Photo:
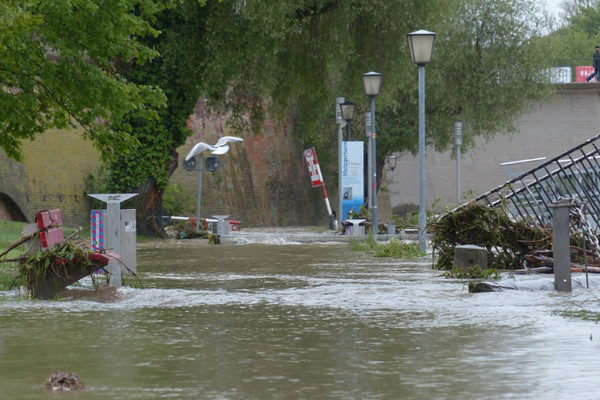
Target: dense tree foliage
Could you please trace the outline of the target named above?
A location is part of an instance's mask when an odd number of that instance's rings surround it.
[[[239,1],[224,2],[219,10],[237,5],[236,12],[209,22],[215,25],[207,39],[210,43],[218,43],[218,51],[207,62],[207,71],[222,71],[205,79],[205,91],[213,100],[235,112],[240,104],[250,104],[253,110],[262,107],[267,96],[272,99],[272,108],[285,111],[293,110],[295,134],[304,143],[331,148],[335,146],[334,99],[339,95],[359,104],[358,118],[353,122],[354,132],[364,132],[363,116],[369,101],[363,94],[361,74],[373,70],[384,73],[383,93],[377,100],[378,156],[380,168],[386,154],[402,151],[415,152],[417,148],[418,84],[416,66],[411,63],[406,34],[419,29],[435,30],[437,38],[434,60],[427,68],[427,142],[440,151],[451,145],[453,121],[462,120],[465,128],[465,149],[472,145],[476,136],[490,136],[498,132],[513,130],[516,118],[534,102],[552,93],[544,68],[550,65],[546,43],[537,40],[546,30],[549,23],[537,2],[529,0],[476,0],[458,1],[370,0],[350,2],[336,1],[283,1],[274,5],[267,1],[255,0],[242,7]],[[240,97],[253,101],[240,102]],[[226,40],[234,35],[236,41]]]
[[[150,0],[56,0],[52,1],[6,0],[0,3],[0,124],[0,146],[9,157],[21,159],[20,144],[23,139],[33,139],[35,135],[50,128],[83,127],[87,135],[102,149],[126,149],[135,145],[126,131],[117,133],[106,126],[108,120],[118,120],[126,113],[136,113],[146,118],[154,118],[153,111],[164,101],[160,91],[126,81],[118,73],[118,64],[135,59],[141,65],[156,54],[139,42],[136,37],[158,34],[149,23],[160,8]],[[155,106],[146,109],[145,104]]]
[[[261,116],[265,98],[271,99],[271,108],[284,113],[294,110],[296,136],[305,143],[330,146],[335,139],[334,100],[338,95],[359,103],[358,119],[352,123],[359,128],[365,127],[360,117],[367,110],[368,102],[362,91],[361,74],[373,70],[385,73],[381,97],[377,100],[378,120],[378,154],[380,159],[394,151],[415,151],[417,143],[417,68],[411,64],[406,33],[423,28],[438,33],[434,61],[427,70],[428,141],[439,149],[448,147],[453,121],[462,120],[467,130],[466,146],[478,135],[492,135],[498,131],[511,130],[515,119],[533,101],[549,94],[548,77],[540,71],[550,64],[543,43],[535,40],[542,34],[548,23],[536,2],[527,0],[498,1],[480,0],[456,1],[373,0],[352,2],[299,0],[276,2],[254,0],[242,5],[242,1],[224,1],[210,14],[208,34],[204,39],[217,50],[205,62],[203,90],[215,103],[237,113],[241,105],[249,105],[255,116]]]
[[[147,118],[135,112],[127,114],[123,119],[112,125],[113,130],[131,132],[141,145],[133,151],[123,152],[111,152],[106,155],[108,173],[103,177],[105,181],[102,190],[113,192],[129,192],[134,191],[140,193],[135,199],[138,211],[138,229],[141,234],[152,235],[161,234],[162,197],[170,176],[178,166],[178,155],[175,150],[184,143],[190,132],[187,127],[186,122],[201,94],[200,85],[202,77],[202,67],[206,54],[200,44],[205,36],[203,25],[210,7],[204,8],[202,3],[196,0],[179,2],[177,6],[166,9],[155,19],[154,26],[161,31],[160,36],[141,39],[143,43],[157,52],[158,56],[143,65],[133,62],[121,65],[119,72],[129,80],[140,85],[161,88],[166,97],[166,107],[155,108],[155,112],[159,118]]]

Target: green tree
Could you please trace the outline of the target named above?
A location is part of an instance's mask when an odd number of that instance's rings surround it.
[[[166,107],[155,109],[158,118],[150,119],[135,112],[129,114],[112,126],[115,131],[130,132],[141,145],[135,149],[127,152],[111,152],[106,154],[108,170],[107,186],[104,190],[113,191],[137,192],[138,196],[134,199],[138,213],[138,232],[145,235],[162,235],[162,199],[170,177],[177,167],[179,159],[175,149],[183,144],[191,132],[187,127],[186,122],[201,94],[200,83],[204,75],[202,69],[207,52],[201,45],[206,35],[205,23],[209,14],[219,2],[215,2],[210,6],[204,7],[204,2],[193,0],[179,2],[173,7],[164,10],[154,21],[155,28],[161,32],[160,36],[140,39],[143,43],[157,52],[158,56],[143,64],[133,62],[121,65],[119,72],[129,80],[140,85],[161,88],[166,96]]]
[[[0,146],[10,158],[21,160],[20,144],[23,139],[33,139],[35,135],[51,128],[83,127],[87,136],[101,149],[127,149],[136,144],[125,131],[118,134],[107,126],[107,121],[120,119],[124,114],[134,112],[145,118],[153,118],[164,99],[159,90],[125,81],[117,72],[118,64],[134,59],[141,65],[157,53],[137,41],[135,37],[159,34],[147,23],[160,8],[152,0],[80,0],[26,1],[6,0],[0,3],[0,122]],[[144,104],[154,106],[145,109]]]

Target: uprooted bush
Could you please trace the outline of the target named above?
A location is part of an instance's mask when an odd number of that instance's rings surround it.
[[[529,224],[524,221],[515,221],[500,207],[490,207],[472,202],[444,215],[436,222],[429,225],[428,231],[432,233],[432,245],[435,256],[434,268],[444,270],[452,270],[454,255],[455,246],[466,244],[475,245],[488,249],[488,265],[498,269],[514,270],[523,268],[524,255],[538,249],[552,247],[552,229]]]

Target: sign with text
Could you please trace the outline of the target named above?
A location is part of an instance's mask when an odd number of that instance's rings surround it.
[[[586,82],[586,78],[592,73],[594,72],[594,68],[591,66],[576,66],[576,82]]]
[[[343,141],[342,164],[342,209],[341,220],[347,220],[348,212],[352,211],[359,212],[360,207],[364,204],[364,143],[361,141]]]

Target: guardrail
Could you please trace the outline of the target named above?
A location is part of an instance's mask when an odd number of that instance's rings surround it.
[[[600,225],[600,133],[577,146],[551,159],[545,160],[541,158],[534,161],[540,161],[539,165],[509,180],[504,184],[493,189],[477,197],[475,201],[484,201],[493,207],[502,207],[507,214],[516,219],[543,226],[550,226],[552,222],[552,217],[551,205],[557,200],[563,198],[575,198],[585,207],[586,219],[595,233]],[[504,165],[517,165],[521,162],[511,162]],[[522,164],[533,160],[521,160]]]

